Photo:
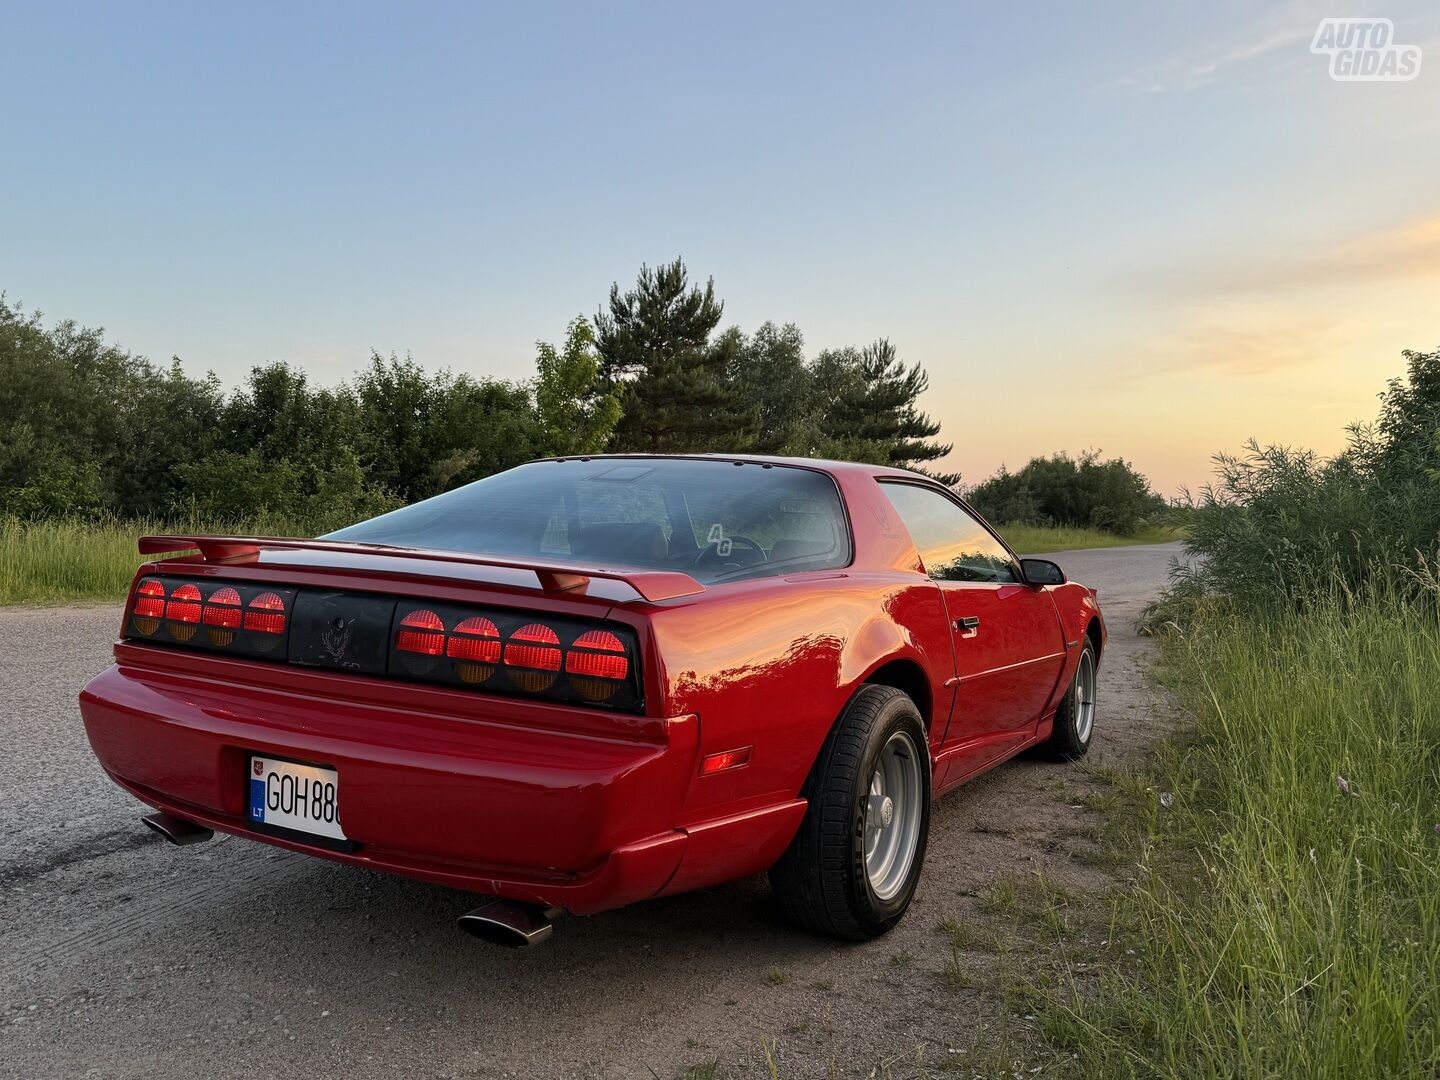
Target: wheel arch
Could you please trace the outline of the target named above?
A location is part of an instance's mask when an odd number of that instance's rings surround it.
[[[934,725],[933,707],[933,696],[928,677],[920,664],[915,660],[904,657],[894,657],[882,662],[856,687],[857,692],[863,685],[885,685],[899,690],[912,699],[924,722],[928,734]]]

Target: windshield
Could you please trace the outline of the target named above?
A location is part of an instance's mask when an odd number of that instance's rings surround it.
[[[327,535],[326,539],[507,556],[533,556],[606,568],[617,566],[683,571],[704,582],[841,567],[850,561],[849,535],[837,487],[830,477],[808,469],[721,460],[599,458],[533,462]]]

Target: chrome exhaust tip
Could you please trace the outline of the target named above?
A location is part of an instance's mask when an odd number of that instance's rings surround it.
[[[157,812],[140,818],[144,824],[177,846],[181,846],[198,843],[210,840],[214,834],[212,830],[192,822],[161,812]]]
[[[503,900],[494,900],[461,916],[458,921],[459,927],[466,932],[490,943],[512,948],[526,947],[538,944],[550,938],[554,929],[554,921],[561,913],[559,908],[542,909],[538,906]]]

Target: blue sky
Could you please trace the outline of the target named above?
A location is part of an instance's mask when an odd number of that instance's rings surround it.
[[[1401,369],[1400,348],[1440,348],[1440,7],[1428,4],[1192,4],[1125,5],[243,5],[4,5],[0,55],[0,289],[28,307],[101,327],[131,350],[237,381],[252,364],[285,358],[331,383],[361,364],[372,348],[481,374],[527,376],[536,338],[558,339],[568,318],[597,309],[612,282],[678,254],[726,300],[726,319],[750,330],[767,319],[798,323],[811,350],[887,336],[932,373],[929,398],[968,482],[1050,450],[1095,447],[1130,458],[1165,491],[1206,479],[1209,454],[1253,436],[1335,450],[1344,422],[1373,414],[1375,393]],[[1428,66],[1409,84],[1334,83],[1309,45],[1320,16],[1389,16],[1398,41],[1422,45]]]

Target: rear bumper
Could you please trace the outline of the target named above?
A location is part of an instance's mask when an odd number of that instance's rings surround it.
[[[91,746],[111,779],[151,806],[209,827],[331,859],[583,914],[764,869],[782,852],[804,812],[801,800],[680,827],[696,767],[698,718],[608,717],[584,710],[309,672],[227,661],[193,673],[171,653],[121,646],[120,663],[94,678],[81,694],[80,705]],[[247,764],[251,753],[329,766],[339,773],[340,824],[356,847],[344,852],[255,831],[247,821]]]

